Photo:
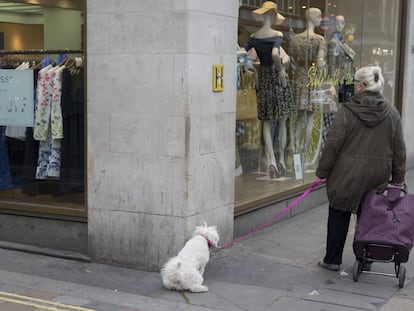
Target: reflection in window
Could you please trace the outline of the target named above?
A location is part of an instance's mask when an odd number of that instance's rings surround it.
[[[295,14],[295,15],[299,14],[298,7],[298,1],[296,0],[273,0],[272,2],[276,3],[279,11],[280,12]],[[241,0],[241,4],[247,7],[257,8],[261,6],[264,1],[262,0]]]
[[[282,0],[276,2],[279,10],[286,18],[283,24],[272,25],[272,29],[283,34],[283,40],[279,50],[282,55],[287,55],[290,60],[287,71],[296,109],[285,119],[275,117],[270,123],[251,117],[237,118],[236,131],[236,212],[241,209],[253,207],[259,202],[263,203],[284,195],[302,183],[308,183],[314,180],[314,173],[329,128],[334,118],[336,109],[353,95],[353,74],[359,67],[370,65],[378,65],[382,67],[385,80],[384,95],[392,102],[394,101],[398,50],[400,0],[333,0],[325,2],[313,1]],[[243,46],[250,36],[264,25],[254,18],[253,9],[241,7],[239,19],[239,45]],[[242,63],[238,64],[239,83],[247,76],[239,70],[247,70],[248,76],[257,75],[262,64],[255,49],[251,49]],[[263,133],[267,136],[270,128],[277,169],[281,175],[271,176],[269,160],[264,151],[269,144],[265,141]],[[260,7],[263,1],[245,1],[243,6]],[[312,8],[312,15],[305,14],[308,8]],[[238,83],[239,94],[242,94],[240,86],[245,84]],[[278,109],[284,105],[275,104]],[[253,82],[262,80],[251,78]],[[322,8],[320,3],[327,3]]]

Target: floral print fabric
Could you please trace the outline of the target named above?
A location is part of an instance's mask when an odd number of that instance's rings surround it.
[[[290,116],[294,111],[294,106],[292,92],[288,83],[285,87],[280,80],[279,74],[273,61],[272,53],[274,48],[280,49],[283,39],[282,35],[269,38],[256,38],[250,37],[243,46],[247,51],[253,48],[256,50],[257,55],[260,60],[260,64],[258,72],[258,84],[256,90],[257,100],[258,104],[257,109],[259,120],[268,120],[279,119]]]
[[[49,123],[51,123],[52,138],[55,139],[63,138],[63,126],[61,108],[61,103],[62,73],[63,67],[53,67],[50,65],[40,70],[38,76],[37,91],[36,89],[37,102],[35,112],[34,139],[37,140],[43,141],[47,139],[49,128]]]
[[[296,34],[292,39],[291,44],[292,55],[294,55],[294,59],[297,66],[296,70],[293,73],[293,95],[295,99],[296,110],[317,111],[313,105],[310,102],[311,87],[309,87],[309,79],[308,74],[309,68],[318,64],[318,55],[319,49],[326,49],[325,40],[323,36],[316,34],[309,36],[305,33]]]
[[[258,120],[266,120],[279,119],[290,116],[294,111],[294,107],[292,93],[288,83],[285,87],[280,80],[278,71],[272,66],[260,65],[258,73],[257,102],[258,100]]]
[[[36,94],[37,98],[35,112],[34,139],[40,141],[39,148],[38,164],[36,171],[36,179],[56,178],[60,178],[61,156],[61,140],[63,137],[63,127],[61,101],[62,85],[62,72],[65,66],[55,67],[49,65],[39,71]]]

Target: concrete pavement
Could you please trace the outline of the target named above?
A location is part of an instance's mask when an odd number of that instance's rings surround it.
[[[272,310],[289,311],[338,311],[377,310],[381,311],[414,310],[414,258],[405,264],[408,272],[404,289],[398,289],[398,279],[379,275],[361,274],[357,283],[352,280],[352,268],[354,261],[352,242],[354,223],[352,223],[345,251],[343,269],[337,273],[318,268],[317,263],[324,254],[326,234],[327,205],[323,205],[266,228],[249,238],[226,249],[214,249],[205,273],[205,283],[210,289],[209,293],[197,294],[164,290],[159,273],[133,270],[120,267],[64,259],[9,250],[0,249],[0,311],[41,310],[79,310],[83,311],[98,310],[106,311],[169,310],[215,310],[238,311]],[[394,273],[394,263],[374,263],[373,271]],[[410,189],[414,189],[414,170],[407,173],[407,183]]]

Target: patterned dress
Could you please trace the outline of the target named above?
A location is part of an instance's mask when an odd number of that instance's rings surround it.
[[[293,74],[293,82],[294,80],[293,92],[297,110],[303,110],[314,111],[313,106],[309,104],[309,100],[311,88],[309,86],[308,70],[313,66],[316,68],[318,53],[321,48],[326,50],[326,44],[323,36],[316,34],[308,36],[306,32],[294,35],[291,42],[291,52],[297,67]]]
[[[39,71],[37,87],[36,93],[37,97],[37,101],[35,113],[34,139],[40,140],[39,147],[39,153],[36,174],[36,179],[40,179],[59,178],[61,166],[61,141],[63,137],[63,130],[61,105],[62,71],[65,67],[54,67],[48,66]]]
[[[255,48],[257,55],[260,60],[260,64],[258,72],[257,98],[258,104],[258,120],[268,120],[279,119],[291,115],[294,107],[292,93],[289,85],[283,86],[279,78],[279,74],[273,61],[272,54],[272,49],[275,47],[280,49],[283,37],[279,36],[269,38],[259,39],[250,37],[246,43],[242,46],[248,51],[252,48]]]

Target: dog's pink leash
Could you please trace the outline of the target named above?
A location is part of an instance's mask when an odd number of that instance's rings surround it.
[[[223,249],[231,246],[236,243],[246,239],[254,234],[259,231],[265,228],[271,224],[277,219],[291,209],[307,196],[314,188],[322,182],[321,178],[317,178],[313,183],[302,195],[297,198],[290,204],[285,208],[280,211],[270,219],[266,222],[261,225],[258,226],[246,234],[239,237],[225,244],[218,247],[217,248]]]

